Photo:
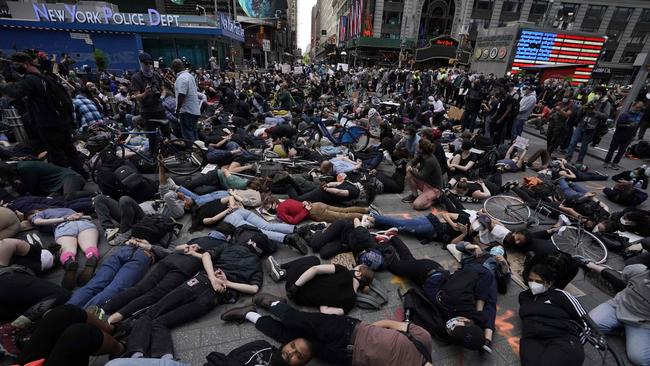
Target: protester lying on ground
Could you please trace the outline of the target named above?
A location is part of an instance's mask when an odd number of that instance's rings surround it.
[[[44,364],[49,365],[87,366],[90,361],[90,357],[96,355],[107,355],[114,357],[124,354],[124,345],[116,340],[111,334],[115,331],[115,327],[102,321],[80,308],[70,305],[61,305],[47,313],[43,318],[18,357],[18,361],[20,365],[30,364],[35,361],[45,360]]]
[[[456,243],[461,241],[468,234],[469,215],[465,213],[444,213],[430,214],[408,219],[382,215],[371,214],[368,219],[369,227],[382,228],[387,229],[394,228],[401,232],[412,235],[424,242],[437,241],[445,243]]]
[[[630,182],[618,182],[612,187],[607,187],[603,189],[603,192],[608,199],[613,202],[626,206],[637,206],[644,202],[648,197],[648,193],[636,187]]]
[[[359,265],[350,270],[340,265],[332,264],[320,264],[320,260],[314,256],[308,256],[280,265],[271,257],[267,260],[269,271],[275,281],[286,280],[285,285],[287,296],[299,305],[304,306],[318,307],[321,313],[342,315],[349,312],[356,305],[356,293],[373,282],[374,272],[364,265]]]
[[[501,170],[505,172],[511,172],[520,171],[525,169],[525,158],[528,150],[528,146],[522,149],[518,147],[513,143],[508,149],[504,158],[505,159],[498,160],[496,167]]]
[[[618,174],[612,176],[612,180],[619,183],[625,182],[629,182],[636,188],[647,189],[649,180],[648,173],[650,173],[650,169],[644,165],[640,167],[630,171],[624,171]]]
[[[30,195],[47,196],[62,195],[62,198],[67,201],[94,195],[94,192],[84,190],[86,183],[86,179],[78,173],[71,169],[39,161],[20,161],[22,162],[10,163],[0,162],[0,178],[4,185],[8,185],[12,186],[14,190],[22,195]]]
[[[330,223],[337,220],[354,219],[354,218],[361,219],[363,215],[369,213],[369,208],[363,207],[338,207],[319,202],[299,201],[292,199],[288,199],[281,201],[274,199],[272,202],[267,204],[269,212],[272,213],[277,212],[278,219],[289,224],[295,225],[308,218],[316,222],[326,222]]]
[[[519,294],[519,315],[522,321],[522,334],[519,354],[523,365],[546,365],[550,366],[561,365],[578,365],[584,362],[584,333],[587,326],[585,319],[587,315],[580,303],[574,296],[563,290],[555,287],[556,273],[548,266],[539,264],[532,267],[527,279],[529,288]]]
[[[291,365],[304,365],[313,357],[328,363],[342,365],[374,366],[379,364],[388,366],[415,365],[431,366],[432,339],[428,332],[417,325],[389,320],[381,320],[372,324],[363,323],[357,319],[345,316],[297,311],[286,304],[283,299],[267,294],[262,294],[254,296],[254,305],[234,308],[222,315],[222,320],[239,322],[248,321],[253,323],[258,330],[284,345],[280,354],[283,360]],[[261,316],[257,311],[258,307],[268,310],[277,320],[270,316]]]
[[[502,184],[501,173],[496,173],[484,180],[480,178],[473,180],[469,180],[466,178],[461,178],[449,191],[459,197],[465,197],[477,200],[482,200],[501,193],[501,188]]]

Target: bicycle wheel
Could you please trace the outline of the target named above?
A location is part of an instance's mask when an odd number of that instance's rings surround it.
[[[602,241],[593,234],[583,229],[573,226],[564,226],[561,230],[554,234],[551,239],[558,249],[571,255],[579,255],[594,261],[597,264],[601,264],[606,261],[608,253],[606,248]]]
[[[312,150],[316,150],[320,148],[323,137],[321,131],[315,126],[310,126],[298,132],[296,139],[296,145],[300,147],[304,147]]]
[[[484,203],[484,209],[491,218],[499,221],[504,224],[512,224],[510,225],[521,224],[527,222],[531,214],[531,210],[520,198],[511,196],[501,195],[493,196],[486,199]]]
[[[179,175],[190,175],[200,170],[203,166],[207,164],[207,159],[203,150],[196,144],[192,141],[184,139],[173,139],[163,143],[160,152],[162,158],[162,162],[167,171]]]
[[[357,126],[353,126],[348,128],[340,128],[334,131],[334,138],[353,152],[359,152],[364,150],[368,146],[370,138],[368,130],[366,128]]]

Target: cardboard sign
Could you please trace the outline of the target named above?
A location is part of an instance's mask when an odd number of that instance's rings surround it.
[[[337,71],[341,69],[345,72],[347,72],[349,68],[349,65],[346,63],[338,63],[336,67],[336,69]]]
[[[514,142],[514,146],[521,150],[526,149],[529,143],[529,139],[524,138],[520,136],[518,136]]]

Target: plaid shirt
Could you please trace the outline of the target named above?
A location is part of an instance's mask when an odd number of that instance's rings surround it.
[[[95,123],[99,123],[103,122],[104,117],[99,111],[94,102],[79,93],[73,100],[75,111],[75,119],[80,129]]]

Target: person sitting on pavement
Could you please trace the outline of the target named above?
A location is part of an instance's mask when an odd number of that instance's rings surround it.
[[[470,170],[474,167],[478,159],[475,153],[471,152],[474,144],[468,140],[464,140],[461,145],[461,151],[453,155],[448,161],[448,173],[450,177],[449,184],[453,186],[461,177],[469,177]]]
[[[420,153],[411,165],[407,166],[405,181],[411,191],[410,195],[402,199],[403,202],[412,203],[413,208],[417,210],[424,210],[428,209],[436,203],[439,198],[443,184],[442,177],[442,171],[437,159],[433,154],[435,145],[427,140],[422,140],[418,145]]]

